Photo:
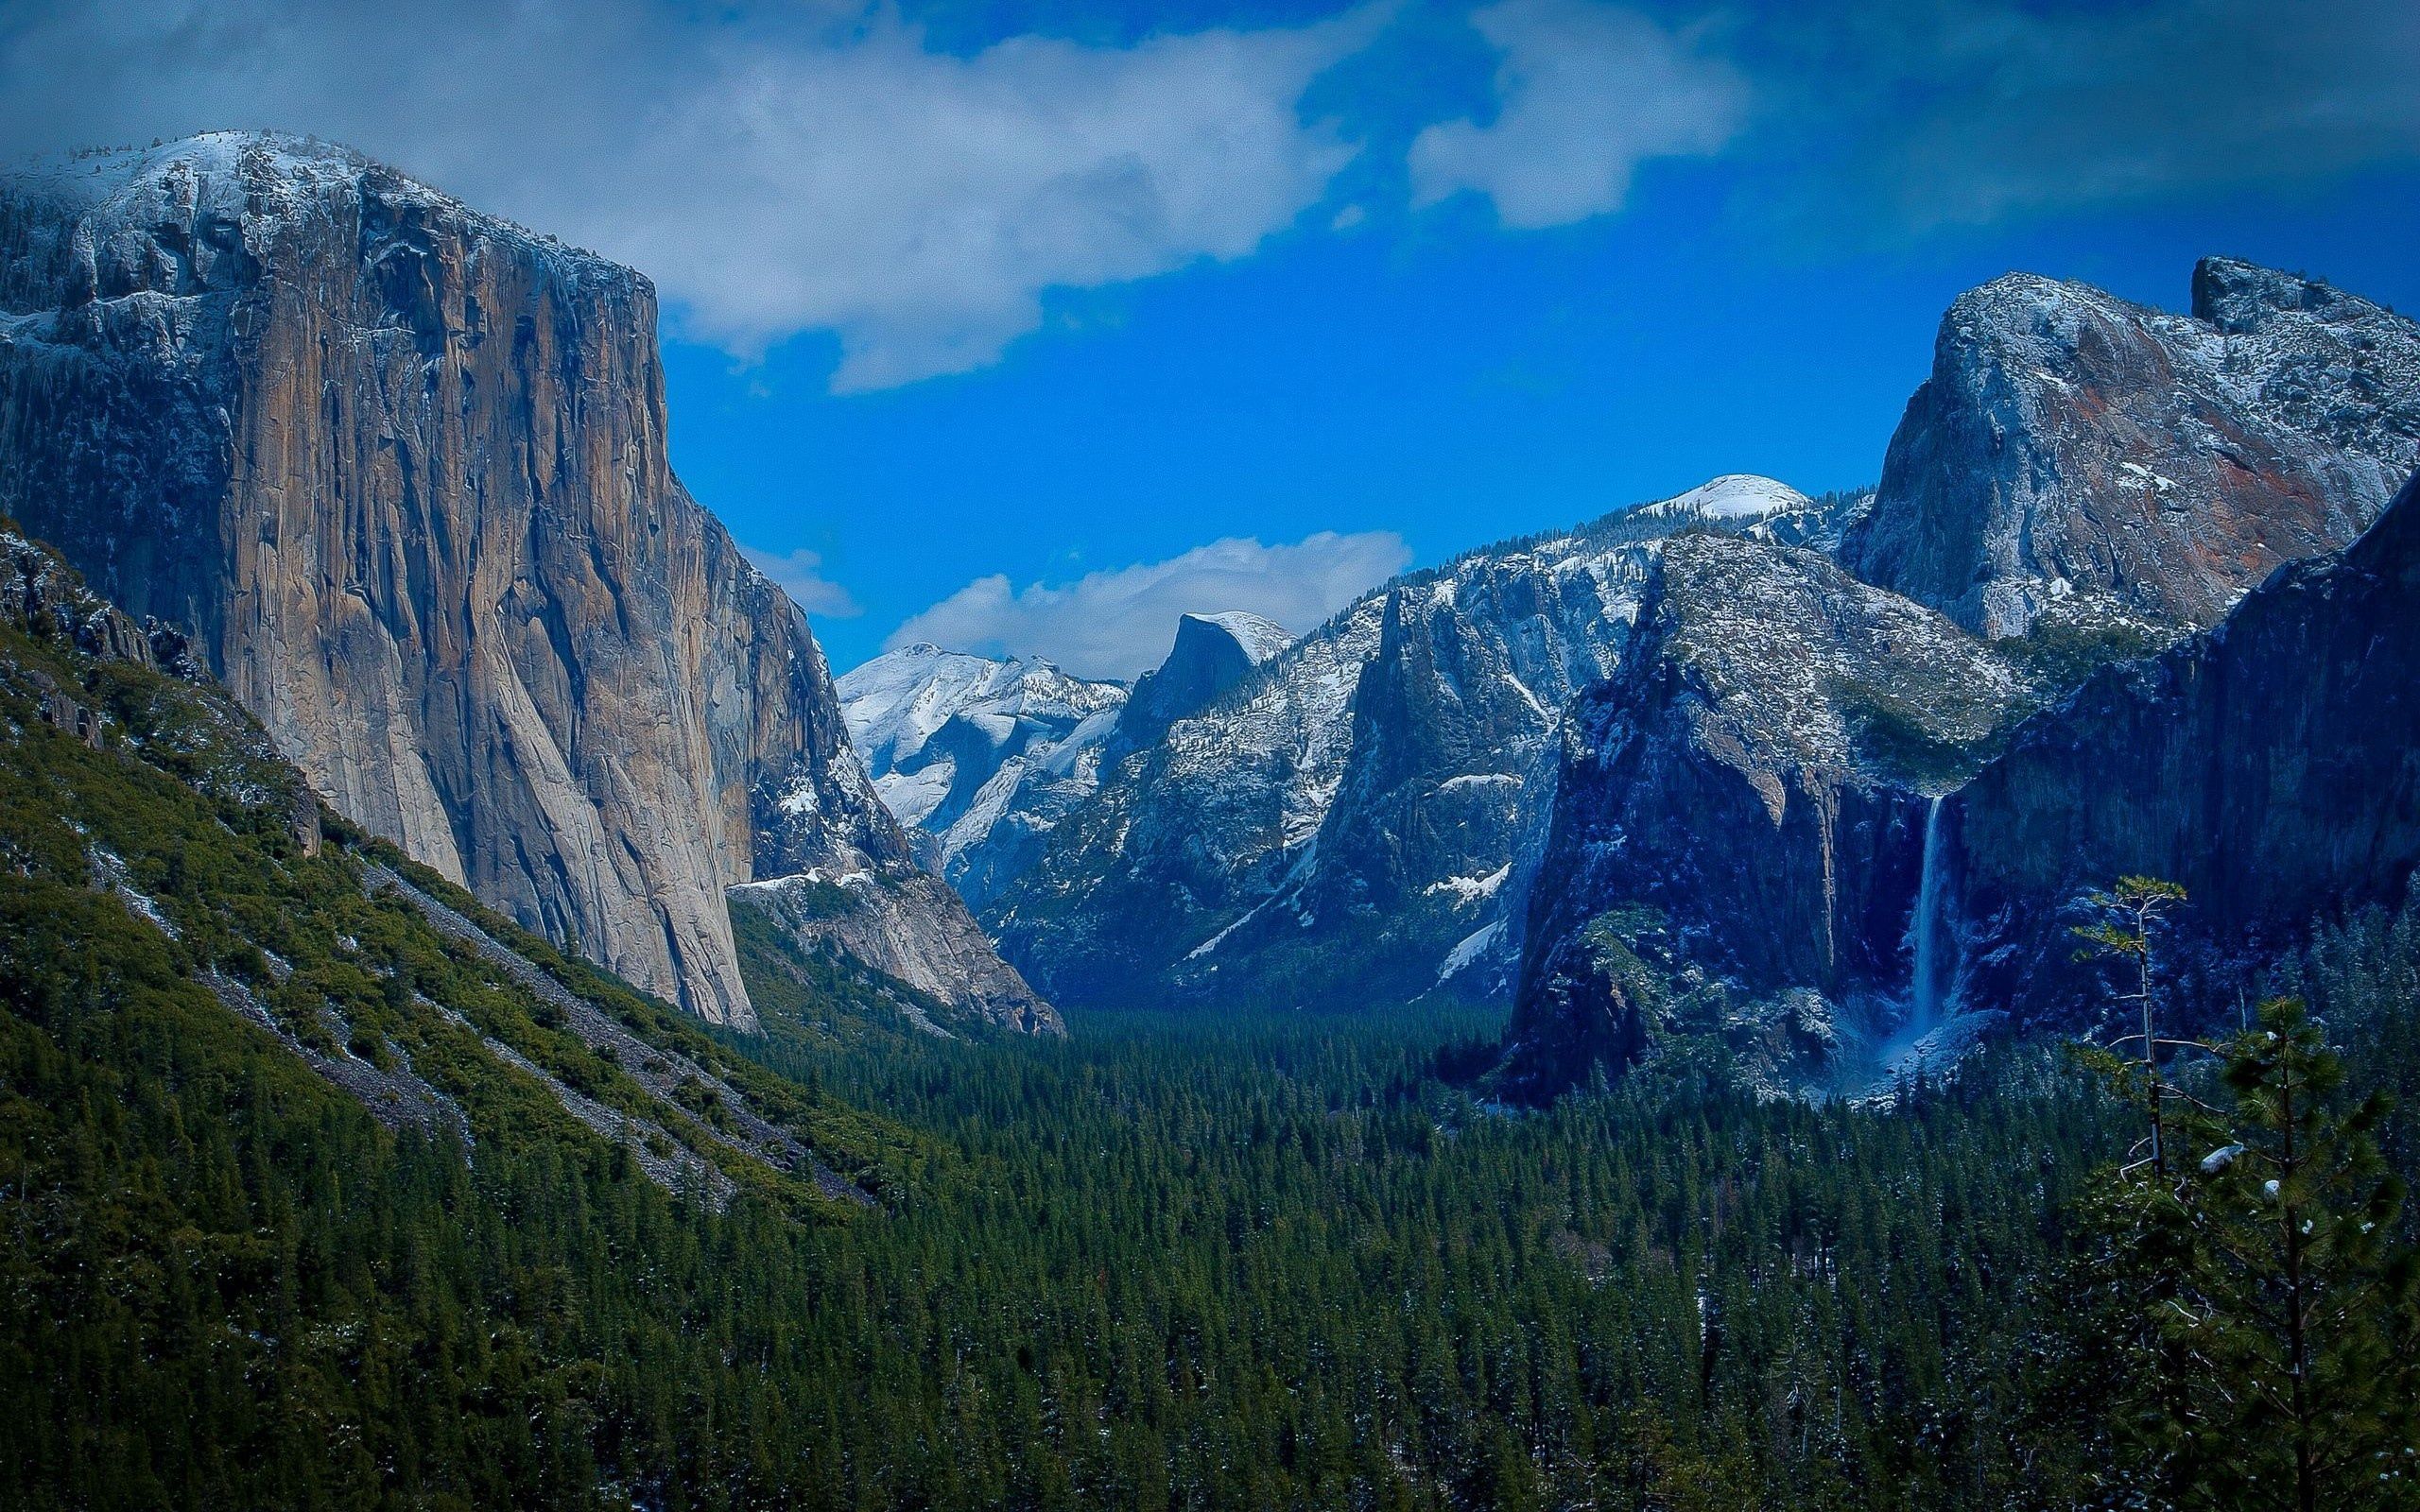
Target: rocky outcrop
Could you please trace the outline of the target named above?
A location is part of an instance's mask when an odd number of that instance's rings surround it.
[[[2220,627],[2149,660],[2102,670],[2064,704],[2023,724],[2006,752],[1945,806],[1960,916],[1966,920],[1965,995],[2036,1022],[2079,1022],[2086,983],[2068,934],[2080,894],[2133,873],[2183,883],[2191,902],[2175,919],[2184,935],[2242,957],[2256,957],[2326,911],[2399,898],[2420,855],[2420,477],[2364,535],[2344,552],[2289,565],[2247,596]]]
[[[1068,1001],[1400,1002],[1439,988],[1486,998],[1509,984],[1522,886],[1544,826],[1561,707],[1575,691],[1605,676],[1618,661],[1641,584],[1667,539],[1690,532],[1820,534],[1862,504],[1856,497],[1811,501],[1770,480],[1729,478],[1672,500],[1619,512],[1581,528],[1505,542],[1386,586],[1358,601],[1105,777],[1100,793],[1060,825],[1041,861],[984,912],[1006,954],[1054,997]]]
[[[1930,378],[1917,390],[1891,443],[1874,511],[1850,536],[1842,558],[1861,577],[1942,610],[1968,628],[1992,637],[2028,634],[2042,621],[2056,633],[2139,644],[2213,623],[2279,563],[2340,547],[2370,523],[2420,458],[2420,324],[2312,280],[2213,258],[2197,266],[2189,318],[2133,304],[2083,284],[2014,274],[1961,296],[1942,320]]]
[[[833,874],[816,870],[735,887],[734,906],[763,908],[800,947],[829,948],[941,1005],[939,1019],[929,1015],[918,1026],[942,1035],[971,1026],[1063,1035],[1065,1025],[1054,1008],[1035,995],[1019,973],[1001,959],[987,937],[970,922],[961,928],[935,928],[935,917],[965,915],[947,884],[923,871],[878,874],[863,870]]]
[[[755,571],[669,472],[652,287],[631,271],[486,216],[347,150],[290,139],[222,133],[162,147],[50,163],[0,181],[0,507],[49,540],[128,610],[189,627],[201,657],[335,806],[507,912],[712,1021],[752,1022],[723,897],[730,885],[819,868],[907,874],[909,848],[852,758],[822,658],[796,608]],[[963,909],[930,898],[937,930],[971,933]]]
[[[1673,999],[1717,988],[1750,1001],[1812,991],[1831,1001],[1900,995],[1910,972],[1909,943],[1932,797],[1959,783],[2031,692],[2025,674],[1933,610],[1855,580],[1816,552],[1695,534],[1666,542],[1642,594],[1636,631],[1618,672],[1579,697],[1564,727],[1551,824],[1531,894],[1518,994],[1496,1084],[1507,1096],[1535,1100],[1576,1083],[1599,1064],[1617,1071],[1641,1056],[1665,1025],[1658,1014]]]
[[[983,908],[1035,864],[1059,823],[1090,799],[1117,763],[1162,739],[1174,721],[1199,713],[1284,649],[1292,637],[1281,627],[1258,615],[1239,612],[1182,615],[1170,654],[1133,686],[1072,678],[1045,661],[1002,661],[920,644],[887,653],[842,676],[838,685],[852,737],[883,800],[915,838],[925,864],[950,882],[971,907]]]

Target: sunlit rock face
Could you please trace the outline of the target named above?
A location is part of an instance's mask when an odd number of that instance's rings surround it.
[[[335,806],[502,908],[711,1021],[752,1022],[723,897],[729,885],[816,867],[908,876],[908,847],[851,755],[823,660],[796,607],[754,570],[669,472],[653,288],[636,273],[500,221],[341,148],[283,137],[218,133],[154,149],[76,158],[0,180],[0,503],[130,610],[186,625],[212,668]],[[938,931],[970,936],[972,921],[946,894],[914,903]]]
[[[2014,273],[1961,296],[1942,321],[1930,378],[1917,390],[1890,446],[1875,509],[1850,536],[1842,559],[1863,578],[1940,609],[1970,629],[1994,637],[2023,635],[2042,625],[2090,636],[2121,626],[2206,627],[2281,562],[2341,547],[2373,521],[2420,459],[2420,324],[2314,281],[2221,258],[2196,267],[2189,317],[2132,304],[2087,285]]]

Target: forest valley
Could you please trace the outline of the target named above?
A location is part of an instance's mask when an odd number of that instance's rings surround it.
[[[382,1123],[193,985],[184,953],[215,946],[33,863],[0,876],[0,1461],[11,1506],[1273,1507],[2403,1507],[2416,1505],[2414,1232],[2395,1177],[2420,1154],[2420,908],[2323,924],[2254,1009],[2174,1001],[2159,953],[2176,889],[2135,878],[2115,885],[2085,946],[2116,966],[2106,1038],[1994,1045],[1946,1078],[1853,1105],[1760,1097],[1685,1041],[1625,1079],[1519,1114],[1474,1099],[1498,1023],[1469,1008],[1374,1015],[1094,1015],[1065,1040],[890,1035],[838,1011],[851,988],[759,938],[747,953],[768,1031],[691,1047],[760,1064],[831,1150],[856,1148],[873,1206],[648,1179],[637,1137],[607,1143],[494,1082],[437,1069],[439,1042],[393,1008],[410,993],[477,997],[469,964],[359,885],[383,848],[335,822],[318,856],[173,786],[37,726],[5,762],[10,853],[37,858],[55,814],[127,822],[126,875],[173,920],[249,875],[286,961],[352,1004],[356,1043],[387,1035],[463,1105],[474,1138]],[[479,1022],[542,1056],[544,1029],[495,993]],[[586,992],[600,981],[450,893]],[[131,677],[112,695],[135,729],[152,728]]]

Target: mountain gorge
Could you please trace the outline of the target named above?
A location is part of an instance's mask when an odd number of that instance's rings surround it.
[[[295,139],[233,133],[50,163],[0,181],[0,508],[58,547],[126,610],[188,627],[198,654],[337,808],[521,921],[712,1022],[752,1024],[725,900],[735,885],[790,876],[850,880],[845,921],[813,926],[975,1018],[1051,1025],[1056,1019],[996,960],[956,897],[926,883],[854,758],[822,657],[796,607],[756,571],[669,472],[653,290],[639,274],[489,217],[350,151]]]
[[[1158,627],[1167,654],[1129,684],[1023,656],[901,644],[835,678],[804,613],[673,475],[654,287],[637,272],[483,214],[351,150],[284,134],[218,133],[0,172],[0,1506],[866,1512],[875,1508],[2008,1512],[2021,1508],[2420,1507],[2420,1215],[2398,1206],[2420,1125],[2420,324],[2313,279],[2212,258],[2180,316],[2029,274],[1996,279],[1952,303],[1873,488],[1814,495],[1750,472],[1480,547],[1392,578],[1256,541],[999,595],[918,623],[997,626],[1105,602],[1117,619],[1055,644],[1131,644],[1134,606],[1232,589],[1237,560],[1347,583],[1308,627],[1203,601]],[[1046,40],[924,60],[965,79],[1108,50]],[[2075,935],[2147,877],[2179,885],[2140,934]],[[876,439],[917,401],[816,396]],[[1109,455],[1100,405],[1052,397],[1068,438]],[[937,436],[993,481],[1002,423]],[[952,540],[890,587],[959,566]]]

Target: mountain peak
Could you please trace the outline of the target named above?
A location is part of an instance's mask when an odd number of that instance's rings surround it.
[[[2296,272],[2288,272],[2236,259],[2213,256],[2198,262],[2192,277],[2191,308],[2193,317],[2230,334],[2246,334],[2262,327],[2283,313],[2300,313],[2333,324],[2388,315],[2379,305],[2338,289],[2321,280]]]
[[[2079,626],[2207,627],[2278,563],[2341,546],[2372,521],[2420,457],[2420,419],[2403,398],[2420,379],[2420,325],[2303,276],[2214,257],[2195,268],[2192,317],[2135,304],[2086,284],[2012,273],[1959,297],[1941,324],[1931,376],[1913,398],[1889,449],[1876,504],[1843,550],[1859,576],[1932,606],[1988,636],[2022,635],[2047,616]]]

